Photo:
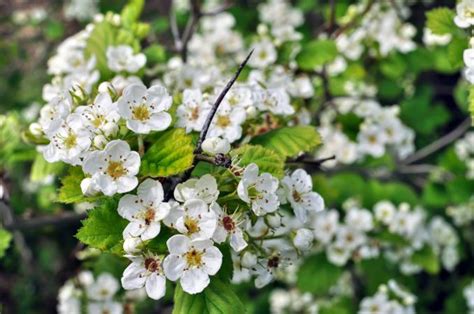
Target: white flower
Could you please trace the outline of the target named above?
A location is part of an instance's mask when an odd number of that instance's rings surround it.
[[[427,27],[424,28],[423,37],[423,43],[424,43],[428,46],[444,46],[448,44],[452,39],[452,35],[448,33],[446,34],[441,35],[435,34]]]
[[[365,209],[363,209],[351,208],[347,213],[345,217],[345,221],[348,226],[351,226],[356,229],[362,231],[367,232],[372,230],[373,228],[373,218],[371,212]]]
[[[392,220],[395,214],[396,210],[396,208],[394,204],[389,201],[381,201],[376,204],[375,204],[374,208],[375,218],[380,221],[386,224],[389,224]]]
[[[209,275],[215,275],[221,267],[222,261],[222,254],[213,244],[211,240],[191,240],[187,237],[182,235],[176,235],[167,240],[167,246],[170,253],[164,260],[164,270],[167,278],[173,281],[180,280],[180,284],[184,291],[190,294],[194,294],[202,292],[210,283]]]
[[[124,193],[132,190],[137,186],[138,182],[136,176],[139,170],[140,164],[140,158],[138,152],[131,151],[127,142],[120,140],[114,140],[107,144],[103,151],[95,151],[90,153],[85,159],[83,165],[83,171],[91,176],[92,183],[96,189],[102,192],[106,195],[111,196],[117,193]]]
[[[183,202],[194,199],[200,199],[209,204],[217,200],[219,193],[216,180],[212,175],[207,174],[198,179],[194,178],[189,179],[183,183],[177,185],[174,191],[174,199],[180,202]]]
[[[103,313],[112,314],[122,314],[123,312],[123,306],[121,303],[112,301],[108,301],[106,302],[89,302],[87,308],[87,313],[90,314],[105,314]]]
[[[465,64],[467,68],[465,72],[466,79],[471,83],[474,83],[474,48],[470,48],[463,51],[463,59]]]
[[[360,306],[358,313],[361,314],[365,314],[372,313],[376,314],[381,313],[396,313],[391,311],[392,307],[388,298],[387,294],[382,292],[378,292],[372,297],[366,297],[361,301]]]
[[[93,104],[87,106],[83,106],[76,108],[76,112],[81,114],[84,118],[85,124],[89,129],[91,131],[95,133],[102,134],[102,133],[107,136],[114,134],[118,131],[118,123],[120,116],[118,112],[118,108],[116,103],[113,103],[111,98],[108,92],[103,93],[99,93],[95,99]]]
[[[291,81],[291,85],[289,87],[289,93],[294,97],[309,98],[313,97],[314,93],[314,88],[311,81],[308,76],[304,75],[305,76],[302,75],[295,78],[295,79]]]
[[[226,154],[230,151],[231,147],[229,142],[227,139],[219,137],[209,137],[204,140],[202,144],[202,148],[204,152],[211,155],[222,154]]]
[[[168,94],[165,88],[161,86],[155,85],[147,89],[144,85],[138,84],[132,84],[125,88],[121,97],[118,101],[118,105],[119,111],[122,117],[127,120],[127,127],[134,132],[142,134],[147,134],[151,131],[162,131],[169,127],[171,123],[171,116],[165,111],[169,109],[172,103],[172,99]]]
[[[473,25],[474,25],[474,1],[472,0],[463,0],[457,4],[456,9],[456,15],[454,19],[455,24],[459,27],[462,28],[467,28]]]
[[[108,273],[102,273],[97,277],[96,281],[90,284],[87,288],[87,293],[89,298],[94,300],[101,301],[111,300],[116,293],[120,289],[117,279]]]
[[[151,255],[147,255],[142,257],[129,256],[129,258],[132,262],[124,271],[121,281],[123,288],[127,290],[132,290],[144,287],[148,296],[153,299],[157,300],[161,298],[165,295],[166,287],[166,279],[163,272],[162,257]]]
[[[217,219],[218,223],[212,238],[216,243],[221,243],[225,241],[229,236],[230,240],[230,246],[237,252],[239,252],[247,247],[247,243],[244,238],[243,232],[239,226],[239,222],[236,215],[227,215],[218,204],[215,202],[211,204],[211,208],[217,215]]]
[[[131,73],[135,73],[144,66],[146,62],[146,58],[144,54],[140,53],[134,55],[132,47],[125,45],[119,45],[117,46],[109,46],[106,51],[107,61],[108,66],[112,71],[116,72],[120,72],[125,71]]]
[[[211,105],[206,97],[204,97],[199,89],[186,89],[183,93],[183,103],[177,107],[177,114],[178,120],[176,124],[179,127],[184,127],[186,130],[186,132],[197,131],[201,131],[210,110],[212,106]]]
[[[328,261],[335,265],[340,266],[341,266],[345,265],[351,256],[351,251],[341,243],[331,243],[326,249],[326,256],[327,254]]]
[[[258,109],[262,111],[269,111],[275,114],[280,115],[292,115],[295,111],[293,107],[290,102],[290,98],[288,94],[284,88],[276,88],[264,89],[258,88],[254,94],[256,104]]]
[[[306,222],[308,213],[313,212],[311,213],[322,211],[324,208],[324,201],[318,193],[312,191],[312,178],[302,169],[297,169],[289,176],[285,176],[281,181],[286,199],[289,201],[294,211],[297,218],[302,222]]]
[[[251,66],[257,68],[265,68],[274,63],[277,59],[277,52],[274,45],[268,40],[263,40],[253,45],[254,52],[248,63]]]
[[[38,121],[42,128],[43,132],[47,135],[52,135],[58,129],[69,114],[71,110],[71,102],[69,97],[58,96],[53,98],[50,102],[41,108],[39,121]]]
[[[123,233],[124,238],[135,237],[140,237],[143,241],[151,239],[155,237],[159,234],[161,227],[160,221],[166,217],[170,210],[170,205],[163,202],[164,194],[162,186],[160,182],[151,179],[147,179],[138,187],[136,195],[127,194],[120,199],[118,207],[118,213],[124,218],[130,221]]]
[[[81,163],[81,158],[91,145],[91,140],[89,131],[84,126],[84,122],[81,116],[78,114],[72,113],[67,118],[54,133],[50,138],[50,142],[43,150],[44,158],[49,162],[55,162],[61,160],[69,164],[77,165]]]
[[[377,158],[383,156],[385,152],[385,144],[387,139],[385,134],[381,128],[377,126],[373,125],[364,125],[361,129],[357,137],[359,145],[359,150],[361,153],[370,155]]]
[[[335,210],[330,210],[328,211],[320,212],[315,215],[314,216],[312,224],[312,229],[314,230],[314,234],[316,239],[323,244],[328,244],[331,240],[335,234],[338,228],[339,224],[339,213]]]
[[[268,173],[259,174],[259,167],[253,163],[246,166],[237,188],[238,196],[245,202],[250,204],[253,211],[257,216],[261,216],[273,212],[277,210],[279,206],[279,201],[276,192],[278,188],[278,180]]]
[[[185,202],[182,207],[182,215],[176,220],[175,227],[178,231],[189,236],[191,238],[200,240],[211,239],[215,231],[217,224],[217,216],[215,212],[209,209],[208,205],[203,200],[197,199],[192,199]]]
[[[230,142],[234,142],[240,138],[242,134],[242,129],[241,124],[245,121],[246,117],[246,112],[244,108],[240,107],[233,107],[227,102],[223,102],[214,117],[209,130],[208,137],[215,137],[219,136],[225,138]]]
[[[296,234],[293,239],[293,243],[295,247],[299,249],[304,251],[309,250],[312,246],[314,238],[313,232],[310,230],[305,228],[301,228],[296,231]]]

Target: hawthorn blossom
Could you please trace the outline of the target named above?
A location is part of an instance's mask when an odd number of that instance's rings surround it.
[[[107,273],[101,273],[94,282],[87,286],[87,293],[89,298],[95,300],[100,301],[104,301],[111,300],[112,298],[120,288],[118,281],[111,274]]]
[[[117,46],[109,46],[106,51],[107,63],[109,69],[115,72],[124,72],[135,73],[144,66],[146,62],[146,56],[142,53],[134,54],[132,47],[125,45],[119,45]]]
[[[160,221],[166,217],[170,210],[170,205],[163,202],[164,195],[163,188],[160,182],[151,179],[147,179],[142,183],[140,184],[137,190],[137,195],[127,194],[120,199],[118,207],[118,214],[131,222],[129,223],[123,232],[124,238],[133,237],[140,237],[143,241],[151,239],[157,236],[161,229]]]
[[[219,191],[216,180],[211,174],[207,174],[199,178],[193,178],[189,179],[183,183],[177,185],[174,191],[174,197],[176,201],[181,202],[185,202],[194,199],[198,199],[210,204],[215,201],[216,201],[219,195]]]
[[[257,216],[262,216],[268,213],[275,212],[278,208],[280,204],[276,192],[278,188],[278,180],[269,173],[263,173],[259,175],[259,169],[257,165],[252,163],[245,167],[241,180],[238,185],[237,192],[241,200],[251,205],[251,208]]]
[[[457,26],[461,28],[467,28],[473,25],[474,25],[474,18],[473,14],[474,8],[474,1],[472,0],[462,0],[457,4],[456,9],[456,16],[454,17],[454,21]]]
[[[254,44],[252,48],[254,50],[253,57],[247,63],[252,67],[259,68],[263,69],[274,63],[277,59],[277,52],[273,43],[266,39],[261,41]]]
[[[171,123],[171,118],[170,114],[166,112],[172,105],[172,99],[165,88],[159,85],[155,85],[147,89],[144,85],[138,84],[132,84],[125,88],[122,95],[118,101],[118,106],[120,114],[126,120],[127,127],[134,132],[141,134],[147,134],[151,131],[161,131],[167,129]]]
[[[222,154],[226,154],[230,151],[231,147],[229,142],[227,139],[219,137],[210,137],[208,138],[207,138],[203,141],[202,146],[203,152],[212,155]]]
[[[209,284],[210,280],[209,276],[215,275],[221,267],[223,254],[214,246],[212,240],[193,240],[183,235],[173,235],[167,242],[167,246],[170,254],[164,260],[163,265],[166,276],[169,280],[175,281],[179,279],[182,289],[189,294],[194,294],[202,292]]]
[[[259,110],[264,111],[269,111],[275,114],[280,115],[292,115],[295,111],[293,107],[290,102],[290,98],[288,94],[284,88],[273,88],[265,89],[257,88],[254,94],[256,105]]]
[[[166,290],[166,279],[163,271],[163,261],[162,257],[150,254],[143,256],[127,256],[132,262],[124,271],[121,280],[123,288],[127,290],[132,290],[145,287],[146,292],[149,297],[155,300],[162,298],[165,294]]]
[[[85,124],[90,131],[96,133],[100,134],[102,133],[107,136],[114,134],[118,131],[118,122],[120,119],[117,104],[113,102],[108,91],[103,93],[99,93],[92,104],[88,106],[83,106],[76,108],[76,112],[81,114],[84,118]]]
[[[127,142],[120,140],[113,140],[106,145],[103,151],[94,151],[88,154],[83,163],[82,167],[84,172],[91,176],[91,181],[93,188],[104,193],[106,196],[111,196],[117,193],[124,193],[132,190],[137,186],[138,182],[137,176],[140,165],[140,157],[138,153],[130,150],[130,147]]]
[[[43,131],[47,136],[53,134],[61,125],[69,114],[72,106],[71,102],[70,97],[62,96],[56,96],[44,106],[40,109],[40,116],[38,122],[41,126]]]
[[[322,211],[324,208],[324,201],[318,193],[312,191],[313,185],[311,176],[302,169],[297,169],[290,176],[286,176],[282,179],[281,184],[283,188],[284,197],[284,201],[288,200],[292,207],[297,218],[302,222],[306,222],[307,220],[308,213],[312,213]]]
[[[217,219],[218,223],[212,238],[216,243],[223,243],[228,237],[230,240],[230,245],[234,251],[239,252],[246,248],[248,244],[247,243],[244,238],[244,235],[242,230],[239,226],[240,221],[237,215],[230,215],[226,214],[218,204],[215,202],[211,204],[211,208],[217,215]]]
[[[183,91],[183,100],[182,104],[178,106],[177,111],[177,115],[178,119],[176,125],[179,127],[184,127],[188,133],[192,131],[201,131],[209,112],[212,107],[207,97],[203,96],[199,89],[187,89]]]
[[[208,137],[215,137],[219,136],[226,139],[231,143],[239,139],[242,135],[242,129],[241,124],[245,121],[246,117],[246,112],[244,108],[231,106],[228,102],[223,102],[219,107],[217,112],[209,129]]]
[[[176,220],[175,227],[178,231],[189,236],[192,239],[202,240],[207,239],[211,239],[215,231],[217,224],[217,217],[215,212],[209,209],[208,205],[203,200],[197,199],[192,199],[185,202],[182,207],[182,215]]]
[[[112,314],[122,314],[123,312],[123,305],[120,303],[112,301],[108,300],[110,301],[102,302],[89,302],[87,308],[88,312],[86,313],[91,314],[105,314],[103,313]]]

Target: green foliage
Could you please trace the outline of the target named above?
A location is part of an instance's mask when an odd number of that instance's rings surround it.
[[[330,287],[336,284],[339,278],[342,274],[344,270],[340,267],[330,263],[327,259],[324,253],[319,253],[319,254],[308,257],[301,266],[298,271],[297,278],[297,286],[301,291],[308,292],[318,295],[322,295],[326,294]]]
[[[121,13],[121,22],[126,26],[130,26],[138,20],[143,10],[144,4],[144,0],[130,0],[124,7]]]
[[[458,29],[454,22],[455,13],[451,9],[443,7],[439,7],[432,10],[426,13],[427,21],[426,25],[434,34],[441,35],[445,34],[452,33]]]
[[[463,37],[454,37],[449,44],[447,48],[448,59],[451,65],[454,70],[459,70],[463,68],[464,67],[463,54],[464,50],[468,48],[468,39]]]
[[[12,239],[12,237],[11,233],[4,229],[0,228],[0,258],[2,258],[5,254],[6,251],[10,245],[10,243]]]
[[[22,128],[21,122],[17,114],[13,113],[6,115],[0,115],[0,170],[10,168],[17,163],[34,159],[37,153],[32,146],[30,147],[23,143],[19,132]]]
[[[157,64],[159,63],[163,63],[166,59],[166,52],[163,46],[157,44],[153,44],[145,49],[143,51],[147,59],[147,63]]]
[[[140,174],[155,177],[164,177],[178,174],[183,172],[192,166],[194,157],[193,153],[194,149],[192,142],[192,137],[186,134],[184,129],[173,129],[160,133],[153,141],[153,143],[142,158],[140,170]]]
[[[100,197],[87,197],[83,195],[80,185],[82,180],[84,179],[84,174],[80,167],[69,167],[68,174],[61,179],[61,187],[59,188],[59,192],[57,201],[63,203],[67,204],[84,202],[89,201],[94,201]]]
[[[95,261],[93,266],[93,270],[96,276],[102,273],[106,272],[112,274],[115,278],[120,278],[124,270],[129,263],[127,259],[118,256],[113,254],[107,253],[101,253]]]
[[[315,128],[311,126],[297,126],[293,127],[283,127],[258,136],[252,139],[251,143],[268,148],[285,157],[292,157],[304,152],[308,152],[312,150],[320,144],[321,144],[321,139]]]
[[[469,107],[469,113],[470,111],[472,121],[474,121],[474,85],[469,88]]]
[[[426,271],[429,273],[433,274],[437,274],[439,272],[440,268],[440,264],[438,258],[431,247],[432,246],[425,245],[421,250],[415,251],[413,255],[412,254],[412,259],[411,261],[415,264],[420,266]]]
[[[30,180],[33,182],[41,181],[50,175],[59,174],[64,167],[64,164],[60,162],[53,163],[49,163],[45,160],[41,154],[37,154],[33,163],[30,174]]]
[[[82,226],[79,230],[76,236],[81,242],[95,248],[99,249],[103,251],[121,255],[123,252],[122,245],[123,241],[123,237],[122,233],[127,224],[126,220],[119,216],[117,212],[117,201],[109,198],[109,199],[101,201],[98,206],[91,210],[87,218],[82,221]]]
[[[322,305],[320,311],[317,313],[324,314],[350,314],[355,312],[354,306],[352,301],[351,298],[347,297],[339,297],[334,300],[328,304],[324,304]]]
[[[278,178],[283,177],[284,173],[284,159],[279,155],[272,150],[261,146],[245,145],[241,147],[231,151],[230,153],[231,157],[237,159],[240,166],[245,166],[249,164],[253,163],[257,164],[261,173],[267,172]]]
[[[180,285],[177,285],[175,290],[173,314],[215,314],[219,313],[234,314],[241,314],[246,312],[244,305],[232,289],[230,284],[224,282],[216,277],[212,277],[209,286],[201,293],[193,295],[188,294],[183,291]]]
[[[296,58],[298,65],[301,69],[310,71],[316,68],[325,64],[329,63],[335,59],[338,53],[336,45],[334,41],[325,39],[326,40],[314,40],[307,43],[302,47],[302,49]]]

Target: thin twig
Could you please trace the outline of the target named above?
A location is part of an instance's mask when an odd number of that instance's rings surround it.
[[[332,38],[336,38],[353,26],[368,13],[375,2],[375,0],[368,0],[367,4],[363,11],[362,10],[361,14],[355,17],[350,21],[337,29],[337,30],[332,33]]]
[[[212,121],[221,103],[226,95],[229,91],[240,75],[243,69],[249,60],[253,52],[253,49],[245,59],[240,65],[238,69],[230,81],[226,85],[215,101],[207,117],[203,127],[200,133],[200,136],[196,145],[195,154],[198,154],[202,152],[202,144],[206,137],[210,127]]]
[[[188,51],[188,45],[196,29],[197,29],[198,23],[202,15],[199,0],[191,0],[190,5],[191,3],[191,15],[188,21],[180,41],[181,43],[180,51],[181,57],[183,62],[186,63],[187,59]]]
[[[171,31],[174,41],[174,43],[176,51],[181,51],[181,45],[182,45],[180,36],[176,19],[176,16],[173,7],[173,2],[171,5],[170,14],[170,18],[169,16],[170,21],[170,25]]]
[[[334,0],[330,0],[330,8],[329,19],[327,29],[328,34],[330,34],[333,32],[335,24],[336,6],[336,1]]]
[[[336,157],[337,156],[333,155],[328,157],[317,159],[312,159],[314,160],[309,159],[299,158],[287,160],[286,163],[295,164],[306,164],[316,166],[320,166],[325,162],[336,159]]]
[[[45,227],[60,227],[69,225],[77,223],[81,220],[87,217],[87,213],[76,214],[78,213],[65,213],[61,215],[52,215],[33,218],[29,219],[17,220],[4,226],[8,230],[26,230],[39,229]]]
[[[401,162],[401,164],[406,165],[410,164],[425,158],[441,149],[450,144],[460,137],[465,134],[467,130],[471,127],[471,119],[467,117],[460,125],[450,132],[442,137],[421,149],[416,152]]]

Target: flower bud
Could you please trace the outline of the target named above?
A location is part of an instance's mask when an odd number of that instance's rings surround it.
[[[277,228],[281,226],[282,225],[282,221],[281,216],[277,214],[272,214],[274,215],[268,215],[264,218],[266,218],[266,222],[268,225],[269,226],[273,228]]]
[[[204,152],[211,155],[222,154],[227,154],[230,150],[230,144],[228,140],[223,138],[217,137],[213,137],[205,140],[202,144],[202,148]]]
[[[241,265],[246,268],[250,268],[257,264],[257,256],[253,253],[249,251],[246,251],[243,255],[241,259]]]
[[[80,185],[82,193],[86,196],[92,196],[96,194],[98,192],[95,188],[91,178],[86,178],[82,180]]]
[[[42,135],[43,134],[43,130],[40,124],[35,122],[31,124],[30,123],[29,129],[30,133],[35,136],[38,137]]]
[[[255,106],[251,106],[246,109],[247,116],[248,118],[252,118],[256,117],[258,112]]]
[[[304,251],[309,249],[313,246],[312,245],[314,238],[313,232],[311,230],[304,228],[297,230],[295,237],[293,239],[293,243],[295,247],[299,249]]]
[[[130,253],[130,254],[139,252],[140,250],[138,247],[141,242],[142,242],[140,238],[138,237],[131,237],[125,239],[123,244],[123,248],[125,252]]]
[[[108,142],[106,138],[102,135],[98,135],[94,137],[93,142],[94,146],[98,148],[99,149],[103,149]]]

